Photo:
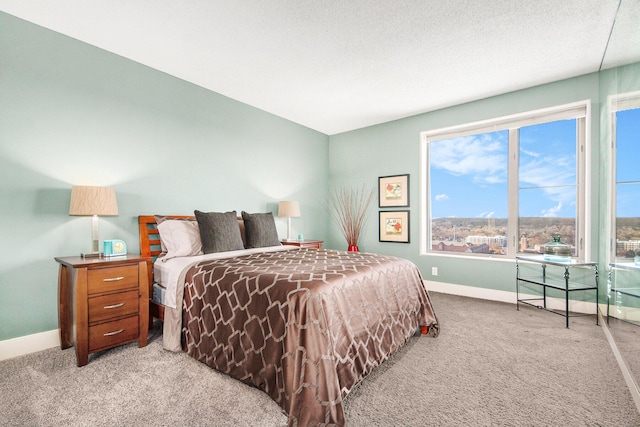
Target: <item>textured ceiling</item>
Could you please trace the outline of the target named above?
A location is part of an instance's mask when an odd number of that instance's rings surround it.
[[[330,135],[383,122],[620,65],[640,61],[640,0],[545,0],[525,1],[503,0],[238,0],[0,0],[0,10],[162,71],[211,90]]]

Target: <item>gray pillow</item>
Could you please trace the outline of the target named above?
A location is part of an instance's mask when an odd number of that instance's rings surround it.
[[[197,220],[202,242],[203,251],[205,254],[237,250],[242,250],[244,247],[241,236],[236,211],[222,213],[218,212],[203,212],[196,210],[194,212]]]
[[[256,248],[272,246],[279,246],[280,242],[278,236],[273,215],[271,212],[265,213],[248,213],[243,211],[242,216],[245,225],[246,243],[246,248]]]

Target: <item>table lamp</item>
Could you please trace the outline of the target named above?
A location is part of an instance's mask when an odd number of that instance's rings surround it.
[[[287,241],[291,241],[291,234],[290,236],[291,228],[291,217],[300,217],[300,210],[298,201],[279,201],[278,217],[287,217],[288,221],[287,232]]]
[[[92,253],[81,254],[82,258],[100,257],[99,245],[98,220],[98,216],[113,216],[118,215],[118,210],[115,190],[109,187],[87,186],[72,186],[69,215],[76,216],[92,216]]]

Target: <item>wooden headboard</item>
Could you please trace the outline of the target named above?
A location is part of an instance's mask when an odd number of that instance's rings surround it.
[[[140,250],[141,256],[146,257],[148,265],[147,265],[150,300],[149,317],[150,315],[149,324],[151,325],[154,317],[164,321],[164,307],[160,304],[156,303],[152,300],[153,292],[153,263],[157,257],[161,252],[161,242],[159,233],[157,229],[156,219],[154,215],[142,215],[138,217],[139,232]],[[169,218],[195,218],[195,216],[181,215],[170,215]]]
[[[140,247],[141,255],[147,257],[152,257],[152,263],[155,259],[161,252],[161,247],[160,238],[156,223],[155,216],[151,215],[142,215],[138,217],[139,231]],[[165,217],[170,218],[191,218],[195,219],[195,216],[181,215],[171,215]]]
[[[164,306],[154,302],[152,299],[153,293],[153,263],[161,252],[161,241],[155,217],[154,215],[140,215],[138,218],[139,232],[140,252],[142,256],[147,258],[147,263],[150,303],[150,326],[154,317],[163,320],[164,318]],[[239,215],[238,222],[243,242],[246,244],[245,232],[243,219]],[[190,218],[195,219],[194,215],[162,215],[167,218],[181,219]]]

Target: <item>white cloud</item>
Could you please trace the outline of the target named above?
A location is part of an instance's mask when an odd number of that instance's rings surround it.
[[[532,157],[539,157],[540,155],[539,153],[521,148],[521,150],[520,151],[525,154]]]
[[[567,215],[560,209],[569,210],[576,204],[576,155],[565,148],[559,150],[547,140],[534,139],[528,145],[521,139],[518,184],[527,194],[527,207],[536,212],[529,211],[529,215],[539,214],[550,217]],[[429,148],[430,167],[434,170],[438,169],[456,177],[462,177],[455,182],[465,182],[469,184],[469,189],[486,195],[490,185],[496,189],[498,184],[503,184],[507,181],[508,163],[508,136],[506,132],[498,132],[468,136],[431,142]],[[489,219],[490,212],[482,212],[481,217]],[[545,210],[542,206],[551,206]]]
[[[520,166],[520,181],[537,187],[567,185],[575,184],[575,158],[568,157],[547,157],[542,159],[532,160],[528,162],[522,162]]]
[[[482,183],[494,183],[505,182],[507,174],[507,142],[505,133],[499,133],[475,135],[434,142],[430,144],[430,162],[432,167],[443,169],[455,176],[472,175],[473,182]]]
[[[445,194],[439,194],[435,196],[435,200],[437,201],[441,201],[448,200],[448,196]]]
[[[542,217],[556,217],[558,216],[558,212],[562,209],[563,203],[559,201],[558,205],[548,209],[542,209],[541,212]]]
[[[576,192],[575,157],[571,156],[566,156],[562,157],[547,157],[526,162],[521,163],[520,168],[520,183],[527,187],[540,187],[549,198],[560,205],[570,205],[575,202]],[[548,210],[550,212],[555,212],[556,207]]]

